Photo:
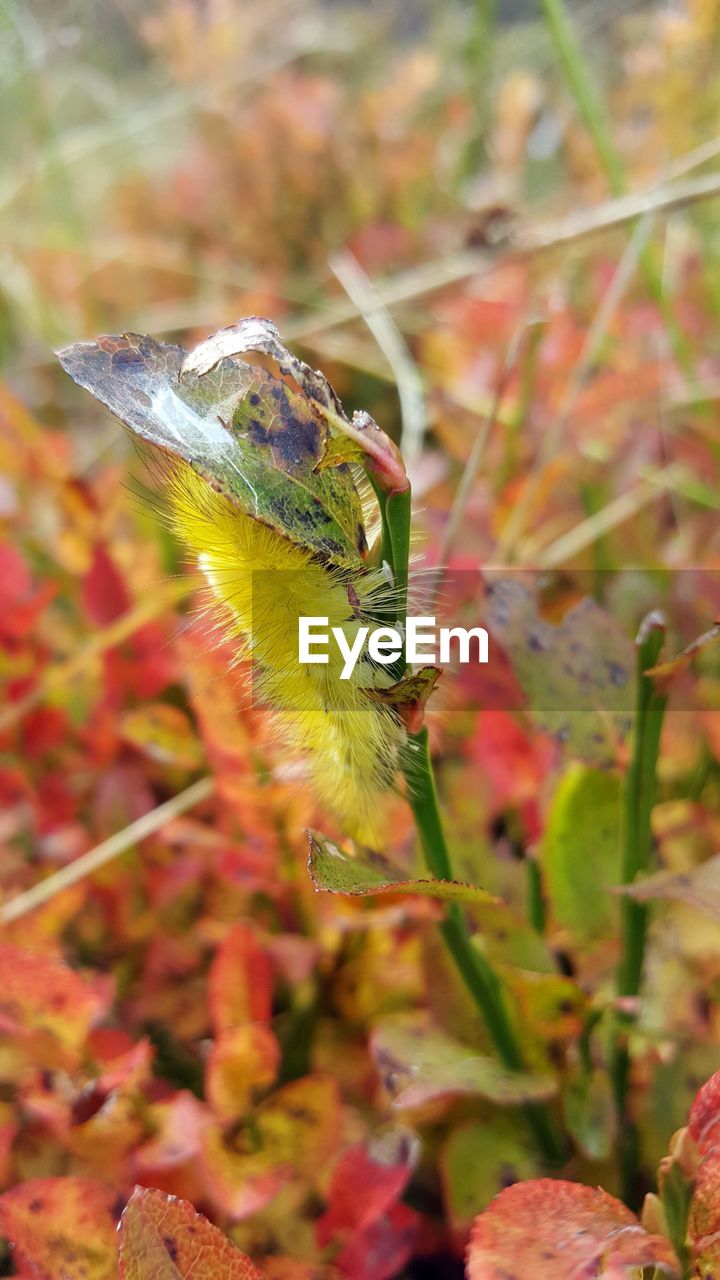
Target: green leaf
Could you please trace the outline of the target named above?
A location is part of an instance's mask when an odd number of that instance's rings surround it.
[[[621,784],[617,775],[575,766],[567,773],[557,789],[550,812],[542,848],[542,858],[550,901],[555,919],[579,935],[592,938],[606,937],[617,929],[618,906],[611,892],[621,877],[620,815]]]
[[[481,1097],[500,1105],[518,1105],[524,1102],[546,1100],[556,1092],[556,1083],[551,1077],[505,1069],[496,1059],[481,1054],[441,1032],[426,1018],[412,1017],[381,1024],[372,1035],[371,1050],[385,1089],[391,1097],[393,1107],[400,1110],[418,1107],[441,1097],[466,1096]]]
[[[244,513],[274,529],[279,535],[340,566],[361,566],[366,546],[361,506],[349,466],[343,465],[316,470],[325,451],[330,427],[314,410],[308,399],[265,370],[234,360],[225,360],[205,375],[181,371],[187,352],[179,346],[161,343],[145,335],[101,336],[97,341],[75,344],[57,353],[64,370],[141,438],[190,464],[211,486],[228,497]]]
[[[475,1217],[508,1185],[538,1175],[538,1162],[514,1117],[496,1113],[491,1117],[470,1120],[454,1129],[445,1143],[440,1156],[440,1169],[448,1215],[453,1227],[461,1232],[467,1230]]]
[[[682,1166],[682,1161],[670,1156],[661,1166],[659,1177],[659,1188],[669,1236],[683,1268],[683,1276],[690,1275],[691,1252],[687,1245],[689,1219],[695,1188],[695,1180]],[[713,1205],[717,1204],[718,1169],[717,1161],[713,1161],[715,1173],[715,1185],[710,1200]],[[719,1250],[715,1247],[714,1261],[718,1261]],[[701,1199],[705,1189],[701,1186]],[[700,1214],[695,1216],[695,1225]]]
[[[611,616],[590,598],[585,598],[566,612],[561,622],[555,626],[540,615],[534,592],[522,580],[490,578],[488,585],[487,627],[505,651],[526,697],[536,725],[556,738],[568,753],[589,764],[604,768],[615,763],[618,742],[628,735],[630,725],[634,658],[632,645]]]
[[[371,850],[362,850],[362,857],[352,857],[317,833],[308,832],[309,848],[308,869],[315,888],[320,891],[341,894],[369,896],[391,893],[418,895],[477,904],[497,903],[497,899],[486,890],[478,886],[452,881],[421,879],[407,879],[402,871],[390,863],[383,855]]]
[[[616,1110],[610,1081],[607,1071],[598,1069],[590,1072],[583,1072],[570,1082],[564,1097],[564,1110],[566,1124],[576,1144],[588,1159],[598,1161],[607,1159],[610,1155],[616,1138]]]

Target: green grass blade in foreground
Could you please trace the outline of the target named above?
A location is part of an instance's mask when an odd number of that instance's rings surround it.
[[[665,627],[661,614],[650,614],[643,622],[637,640],[637,673],[635,726],[632,756],[625,783],[622,883],[629,884],[649,866],[652,839],[651,818],[656,788],[656,772],[666,697],[656,691],[653,679],[644,673],[656,664],[664,641]],[[635,1127],[626,1113],[630,1066],[630,1058],[627,1040],[630,1023],[628,1018],[618,1018],[612,1064],[613,1087],[620,1125],[620,1144],[619,1153],[623,1198],[632,1206],[638,1199],[638,1139]],[[617,993],[622,997],[638,996],[641,985],[648,917],[648,904],[624,897],[621,904],[622,955],[617,978]]]
[[[440,929],[447,948],[482,1017],[503,1065],[520,1072],[524,1065],[521,1049],[506,1006],[502,986],[497,974],[480,950],[473,945],[465,916],[457,903],[451,903]],[[416,756],[406,770],[408,795],[428,867],[437,879],[453,880],[450,857],[441,821],[431,759],[429,754],[427,729],[412,737]],[[543,1103],[527,1103],[523,1109],[541,1152],[550,1165],[562,1164],[565,1154],[563,1140],[556,1131],[548,1108]]]

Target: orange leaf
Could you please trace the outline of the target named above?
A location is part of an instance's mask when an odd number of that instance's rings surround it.
[[[152,703],[143,707],[128,711],[121,717],[120,730],[122,738],[149,759],[161,765],[174,765],[183,769],[193,770],[199,768],[203,761],[203,752],[187,715],[177,707],[163,703]]]
[[[260,1280],[262,1273],[255,1267],[247,1256],[236,1249],[220,1230],[195,1211],[190,1203],[166,1195],[158,1190],[136,1187],[123,1214],[119,1231],[121,1280],[182,1280],[186,1277],[198,1280]]]
[[[274,1161],[273,1154],[262,1150],[247,1152],[235,1149],[218,1128],[209,1128],[203,1136],[198,1167],[206,1195],[216,1211],[226,1215],[235,1221],[241,1221],[259,1212],[271,1202],[289,1179],[291,1171]]]
[[[91,1025],[103,1013],[103,1001],[87,982],[58,958],[26,950],[4,942],[0,947],[0,1030],[21,1038],[29,1048],[42,1046],[45,1066],[60,1065],[59,1057],[64,1062],[76,1060],[84,1045]],[[50,1062],[47,1056],[53,1049],[56,1062]]]
[[[317,1073],[292,1081],[276,1090],[254,1110],[248,1124],[230,1136],[210,1127],[204,1137],[200,1165],[207,1194],[217,1209],[238,1221],[257,1213],[274,1198],[287,1182],[297,1179],[313,1180],[327,1165],[336,1152],[341,1134],[341,1099],[337,1082],[329,1076]]]
[[[275,1079],[280,1059],[280,1049],[275,1036],[265,1024],[250,1023],[222,1032],[214,1043],[208,1058],[206,1070],[206,1095],[215,1112],[223,1121],[236,1119],[246,1112],[256,1092],[269,1087]]]
[[[117,1280],[116,1222],[119,1211],[116,1192],[103,1183],[80,1177],[34,1178],[6,1192],[0,1199],[0,1233],[10,1241],[24,1267],[39,1280]]]
[[[619,1201],[601,1189],[563,1181],[544,1179],[514,1185],[502,1192],[475,1221],[467,1254],[467,1280],[507,1280],[516,1276],[532,1276],[534,1280],[577,1280],[582,1275],[617,1280],[627,1271],[648,1266],[659,1268],[663,1274],[679,1277],[678,1263],[667,1239],[646,1232],[635,1216]]]
[[[270,962],[253,929],[245,924],[236,924],[230,931],[215,955],[210,975],[210,1003],[215,1031],[219,1033],[247,1022],[268,1022],[272,1012],[272,986]]]

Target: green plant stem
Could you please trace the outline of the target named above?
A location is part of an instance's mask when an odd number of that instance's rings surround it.
[[[540,935],[544,934],[546,926],[546,909],[543,888],[541,869],[535,858],[529,857],[526,861],[526,877],[527,911],[528,919],[533,929]]]
[[[652,844],[651,817],[656,791],[656,771],[666,698],[655,690],[654,681],[644,673],[657,662],[664,640],[665,629],[661,615],[651,615],[643,623],[636,644],[636,700],[633,751],[625,783],[622,884],[631,884],[637,875],[648,868]],[[616,1039],[612,1064],[613,1089],[620,1125],[620,1161],[624,1198],[630,1203],[636,1198],[639,1153],[636,1130],[627,1114],[630,1061],[627,1039],[631,1018],[622,1016],[617,1019]],[[640,991],[648,920],[648,906],[624,896],[621,902],[621,928],[622,952],[617,979],[617,992],[619,997],[636,997]]]
[[[594,85],[566,9],[564,0],[541,0],[548,29],[582,120],[592,140],[613,196],[618,197],[627,193],[627,178],[622,159],[617,149],[602,101]],[[681,367],[688,377],[694,374],[694,362],[691,349],[678,324],[665,292],[662,276],[652,246],[646,244],[640,255],[640,263],[647,288],[665,323],[673,351]]]
[[[492,1041],[504,1065],[512,1070],[521,1070],[524,1065],[519,1043],[506,1007],[500,980],[482,952],[473,945],[465,916],[456,902],[449,906],[440,928],[446,946],[484,1021]],[[431,758],[429,752],[427,729],[412,736],[405,771],[409,799],[429,870],[436,879],[453,879],[450,857],[441,820]],[[382,524],[381,556],[391,567],[396,588],[396,618],[404,624],[406,615],[411,516],[411,488],[388,495],[377,486],[375,490],[380,509]],[[561,1137],[557,1134],[547,1107],[539,1103],[526,1103],[524,1110],[539,1149],[549,1164],[560,1165],[566,1152]]]
[[[626,181],[624,167],[615,146],[601,99],[591,79],[563,0],[541,0],[549,32],[584,124],[593,141],[613,195],[617,196],[625,193]]]
[[[454,903],[449,908],[440,929],[446,945],[458,971],[482,1016],[493,1043],[504,1065],[512,1070],[521,1070],[524,1065],[520,1046],[506,1007],[500,980],[482,952],[473,945],[466,919],[458,904]],[[453,879],[452,866],[440,816],[432,763],[429,751],[427,729],[412,737],[413,756],[406,769],[409,799],[429,870],[437,879]],[[548,1109],[544,1104],[526,1103],[524,1110],[540,1150],[548,1163],[557,1165],[563,1161],[565,1153],[561,1138],[557,1135]]]
[[[380,511],[381,523],[381,558],[391,569],[395,589],[391,606],[387,613],[388,624],[394,625],[398,622],[404,626],[407,612],[407,604],[411,518],[411,490],[395,491],[388,494],[369,477],[374,489]],[[394,679],[399,680],[406,670],[404,648],[401,657],[389,670]]]

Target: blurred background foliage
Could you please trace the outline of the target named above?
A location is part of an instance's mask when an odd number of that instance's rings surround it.
[[[693,568],[718,569],[720,317],[720,0],[596,0],[568,5],[579,50],[564,47],[550,1],[321,3],[317,0],[0,0],[0,609],[2,888],[7,902],[205,775],[213,784],[195,817],[178,815],[117,861],[9,926],[5,972],[19,972],[26,946],[88,970],[87,1011],[47,1080],[45,1040],[3,1068],[1,1185],[50,1174],[91,1173],[123,1188],[143,1178],[202,1204],[253,1255],[326,1259],[314,1228],[329,1179],[308,1156],[319,1132],[290,1143],[298,1181],[249,1209],[238,1135],[255,1122],[249,1092],[271,1110],[284,1085],[330,1072],[337,1080],[321,1152],[325,1164],[399,1120],[378,1076],[384,1018],[423,1009],[465,1049],[483,1037],[436,952],[428,904],[372,904],[316,895],[305,873],[304,825],[324,825],[303,785],[285,773],[272,726],[256,707],[239,715],[229,648],[216,650],[179,600],[181,555],[159,519],[127,493],[129,475],[149,480],[126,435],[58,370],[51,348],[101,332],[133,330],[190,342],[246,314],[267,314],[302,354],[327,372],[350,408],[365,407],[396,436],[405,430],[396,383],[415,389],[413,484],[424,545],[462,569],[503,560],[601,571],[647,564],[660,570],[686,632],[668,637],[671,651],[713,622],[720,602]],[[619,948],[612,903],[587,933],[587,839],[580,817],[616,806],[615,777],[573,763],[528,715],[463,712],[441,688],[430,723],[458,870],[506,899],[509,924],[479,919],[478,934],[502,968],[534,1061],[557,1074],[566,1124],[576,1144],[570,1175],[616,1190],[615,1123],[597,1014],[606,1010]],[[647,1176],[685,1115],[696,1087],[718,1066],[719,914],[678,901],[654,922],[633,1078]],[[508,1178],[538,1172],[512,1120],[480,1100],[445,1094],[409,1120],[424,1137],[423,1155],[397,1139],[415,1235],[397,1223],[398,1275],[414,1250],[442,1255],[452,1276],[473,1217]],[[681,875],[711,863],[720,835],[720,679],[709,649],[701,685],[666,722],[654,832],[660,865]],[[258,949],[269,965],[261,989],[268,1026],[245,1080],[247,1046],[208,1004],[208,990],[252,992]],[[609,585],[604,601],[630,636],[656,585],[639,571]],[[671,183],[678,206],[614,223],[621,191],[652,192]],[[546,938],[525,922],[527,866],[537,858],[546,876]],[[599,881],[612,884],[618,845],[610,819],[595,831]],[[387,839],[411,864],[408,815],[399,806]],[[29,1031],[44,1017],[42,968],[30,1002]],[[285,1141],[270,1144],[262,1176],[289,1161]],[[393,1268],[362,1272],[351,1259],[342,1274],[385,1280]],[[590,215],[611,224],[592,236],[577,231]],[[175,1133],[190,1128],[195,1142],[178,1155]],[[370,331],[371,312],[391,341]]]

